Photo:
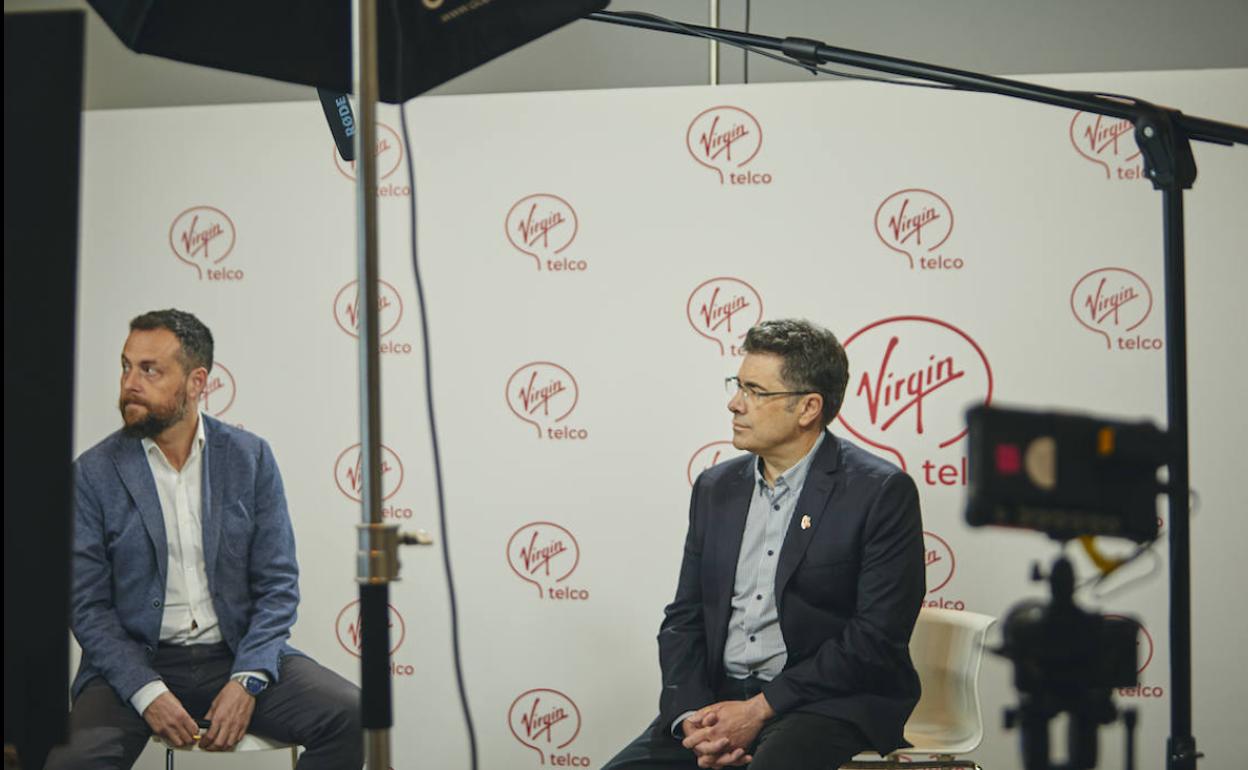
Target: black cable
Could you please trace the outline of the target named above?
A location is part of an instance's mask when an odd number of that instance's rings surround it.
[[[749,34],[751,23],[751,0],[744,0],[744,9],[745,13],[744,26],[744,31]],[[749,50],[743,51],[743,83],[749,84]]]
[[[404,105],[399,104],[401,128],[405,147],[406,168],[410,190],[409,209],[411,253],[421,330],[427,410],[434,468],[441,546],[449,600],[452,649],[456,683],[469,742],[471,770],[477,770],[478,765],[476,736],[465,687],[461,654],[457,601],[450,555],[444,484],[434,405],[430,338],[423,282],[418,259],[416,189],[413,159],[413,145],[410,138]],[[399,3],[391,3],[398,45],[396,49],[396,86],[401,86],[403,79],[402,53],[403,49],[402,24],[398,9]]]
[[[820,73],[844,79],[873,82],[910,87],[944,90],[976,91],[976,89],[960,87],[948,84],[926,82],[877,77],[843,72],[819,65],[798,61],[785,56],[774,54],[757,47],[731,40],[714,33],[703,31],[655,14],[637,11],[630,11],[619,14],[659,21],[692,36],[702,37],[742,49],[789,66],[795,66],[814,74]]]

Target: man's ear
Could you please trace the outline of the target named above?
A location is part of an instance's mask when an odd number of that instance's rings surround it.
[[[197,402],[205,391],[208,374],[208,370],[203,367],[197,367],[188,375],[188,384],[187,388],[188,398]]]
[[[803,401],[801,413],[799,415],[799,424],[804,428],[808,427],[822,420],[823,402],[823,394],[815,393],[806,395]]]

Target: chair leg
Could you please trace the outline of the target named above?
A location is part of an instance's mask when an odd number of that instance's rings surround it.
[[[292,770],[296,770],[297,763],[298,759],[298,746],[291,746],[290,750],[291,762],[291,766]]]
[[[166,770],[174,770],[174,753],[173,749],[166,747],[166,757],[165,766]]]

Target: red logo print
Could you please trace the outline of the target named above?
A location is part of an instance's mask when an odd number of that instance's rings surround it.
[[[359,658],[361,654],[361,623],[358,599],[346,605],[339,613],[336,620],[336,631],[338,640],[343,649]],[[388,605],[388,624],[390,631],[390,653],[392,654],[399,649],[405,640],[406,628],[403,618],[393,605]]]
[[[334,470],[335,481],[340,491],[347,497],[356,502],[362,502],[363,471],[361,445],[357,443],[343,450],[336,459]],[[381,445],[381,472],[382,500],[388,500],[400,490],[404,478],[404,468],[399,456],[389,447]]]
[[[692,292],[687,302],[687,320],[698,334],[717,343],[721,354],[744,355],[736,345],[750,328],[763,319],[763,305],[760,295],[751,285],[737,278],[729,277],[716,277],[699,284]]]
[[[1107,179],[1142,179],[1140,152],[1134,138],[1134,125],[1128,120],[1108,117],[1093,113],[1077,112],[1072,118],[1069,128],[1069,137],[1074,148],[1081,156],[1103,168]]]
[[[174,219],[169,232],[169,243],[174,254],[178,259],[194,267],[202,281],[205,269],[218,264],[228,257],[235,245],[236,233],[232,220],[222,210],[209,206],[195,206],[182,212]]]
[[[689,152],[696,162],[717,172],[723,185],[726,173],[730,174],[730,182],[741,183],[735,177],[747,176],[733,173],[750,163],[759,153],[762,143],[762,129],[757,119],[747,111],[735,106],[716,106],[699,113],[691,122],[687,130],[686,145]]]
[[[540,598],[553,593],[555,585],[565,580],[574,572],[580,561],[580,550],[577,541],[569,530],[551,522],[540,521],[527,524],[515,531],[509,539],[506,548],[506,556],[513,572],[523,580],[536,586]]]
[[[722,440],[709,443],[697,449],[691,457],[687,466],[687,481],[692,486],[695,480],[702,472],[719,463],[742,454],[742,452],[734,447],[731,441]]]
[[[376,144],[375,151],[377,159],[377,172],[378,180],[384,180],[393,174],[399,167],[403,159],[403,143],[397,131],[388,125],[378,122],[376,126]],[[343,161],[337,151],[336,147],[331,147],[331,152],[338,171],[345,177],[354,181],[356,177],[356,161]]]
[[[971,404],[989,403],[992,395],[992,372],[985,354],[969,335],[947,322],[923,316],[900,316],[879,320],[854,333],[843,344],[860,375],[849,383],[846,399],[838,419],[856,437],[895,456],[904,470],[908,467],[901,449],[931,453],[956,443],[966,435],[964,411]],[[945,469],[940,468],[940,479],[945,484]]]
[[[924,268],[930,266],[924,258],[936,251],[948,240],[952,232],[954,220],[951,208],[944,198],[929,190],[912,188],[901,190],[885,198],[875,212],[875,230],[882,243],[892,250],[907,256],[911,269],[915,267],[916,256]]]
[[[1091,271],[1077,281],[1070,295],[1070,307],[1076,319],[1082,326],[1104,338],[1107,348],[1113,348],[1113,339],[1137,328],[1148,318],[1153,306],[1151,289],[1141,276],[1125,268],[1109,267]]]
[[[340,289],[335,296],[333,305],[334,317],[339,328],[350,336],[358,338],[360,319],[365,309],[361,306],[357,280],[350,282]],[[391,333],[398,326],[403,314],[403,303],[397,289],[385,281],[378,281],[378,313],[379,337],[383,337]]]
[[[200,408],[206,413],[214,417],[219,417],[231,407],[235,399],[236,393],[236,383],[231,371],[218,361],[214,361],[213,367],[208,375],[205,388],[200,397]]]
[[[575,380],[568,370],[551,362],[538,361],[521,366],[509,378],[506,385],[505,397],[510,410],[522,420],[534,426],[540,438],[571,413],[579,400],[579,390]]]
[[[545,688],[536,688],[524,692],[513,701],[508,711],[508,723],[512,733],[519,742],[538,753],[542,764],[546,764],[548,752],[561,750],[572,744],[581,730],[581,715],[575,703],[566,695],[556,690]],[[550,754],[553,765],[557,756]],[[575,766],[587,766],[574,763],[566,763]]]
[[[526,196],[514,204],[508,212],[504,223],[506,236],[512,246],[522,253],[534,258],[540,271],[544,261],[564,251],[576,237],[579,227],[577,215],[571,205],[565,199],[545,193]]]
[[[935,594],[945,587],[951,580],[956,570],[956,562],[953,551],[947,541],[931,532],[923,531],[925,564],[927,577],[926,582],[929,594]]]

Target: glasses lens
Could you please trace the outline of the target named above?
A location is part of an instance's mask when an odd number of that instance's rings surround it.
[[[729,377],[724,380],[725,393],[730,396],[736,396],[739,391],[739,384],[737,378],[733,377]]]

